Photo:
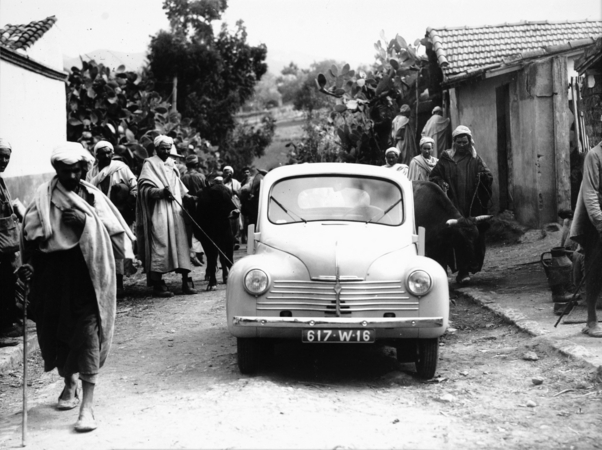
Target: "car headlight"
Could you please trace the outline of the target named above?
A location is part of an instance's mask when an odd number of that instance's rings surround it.
[[[408,275],[407,281],[407,285],[408,291],[412,294],[416,296],[424,296],[431,290],[432,286],[432,280],[430,276],[426,271],[422,270],[415,270]]]
[[[249,294],[257,296],[262,294],[266,292],[269,286],[269,280],[268,276],[264,271],[257,269],[252,269],[247,272],[244,278],[244,285],[245,289]]]

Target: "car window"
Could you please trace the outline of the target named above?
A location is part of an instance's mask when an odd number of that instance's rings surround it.
[[[374,223],[384,225],[400,225],[403,221],[403,199],[401,189],[394,183],[386,179],[351,176],[314,176],[283,179],[272,186],[268,203],[268,217],[271,222],[277,224],[285,224],[315,221],[345,221]]]

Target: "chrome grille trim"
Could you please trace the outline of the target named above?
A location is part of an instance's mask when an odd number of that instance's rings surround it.
[[[399,281],[345,281],[341,278],[340,283],[342,290],[340,294],[340,310],[342,314],[350,314],[354,312],[385,311],[418,311],[419,302],[414,298],[410,298],[405,290],[405,286]],[[333,314],[336,310],[336,301],[335,282],[315,281],[301,281],[286,280],[282,281],[275,281],[272,287],[264,299],[257,302],[257,310],[270,310],[315,311]]]

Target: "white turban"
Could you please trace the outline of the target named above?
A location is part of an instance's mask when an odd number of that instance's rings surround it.
[[[171,147],[173,144],[173,140],[171,137],[164,135],[158,135],[154,140],[154,144],[155,148],[158,148],[161,143],[166,143],[170,145]]]
[[[385,152],[385,156],[390,152],[394,152],[398,157],[400,154],[400,150],[395,147],[389,147]]]
[[[230,166],[226,166],[223,168],[223,172],[229,171],[233,173],[234,171],[232,167]]]
[[[86,163],[89,171],[95,160],[94,158],[80,143],[74,142],[66,142],[53,149],[50,160],[51,164],[55,167],[55,163],[59,162],[68,165],[72,165],[82,161]]]
[[[423,144],[430,143],[434,145],[435,143],[434,139],[430,138],[432,137],[425,136],[423,137],[422,137],[419,143],[419,147],[421,148]]]
[[[471,137],[472,137],[472,135],[471,131],[468,127],[461,125],[454,130],[452,134],[452,138],[454,138],[459,135],[465,134]]]
[[[4,138],[0,138],[0,148],[4,148],[12,151],[12,147],[10,143],[5,139]]]
[[[111,149],[111,151],[114,151],[114,147],[113,146],[110,142],[104,140],[100,140],[94,147],[94,148],[95,153],[98,149],[107,147]]]

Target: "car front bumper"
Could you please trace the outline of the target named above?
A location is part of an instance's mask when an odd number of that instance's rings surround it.
[[[339,318],[293,317],[247,316],[232,316],[232,325],[244,327],[296,328],[326,327],[331,328],[347,328],[351,327],[382,328],[436,328],[443,327],[444,323],[444,317],[420,317],[398,318]]]

